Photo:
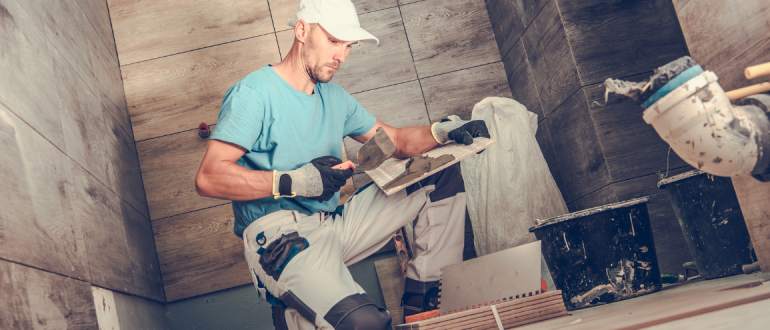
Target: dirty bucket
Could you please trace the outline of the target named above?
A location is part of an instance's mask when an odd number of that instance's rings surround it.
[[[567,309],[572,310],[635,297],[656,291],[661,288],[661,277],[657,261],[647,207],[648,197],[644,197],[579,211],[542,221],[538,220],[538,225],[530,229],[542,243],[542,252],[552,276],[556,288],[562,291],[564,301]]]
[[[693,258],[702,277],[709,279],[742,274],[742,265],[756,261],[748,232],[731,180],[727,178],[712,176],[698,170],[693,170],[660,181],[657,186],[667,191]]]

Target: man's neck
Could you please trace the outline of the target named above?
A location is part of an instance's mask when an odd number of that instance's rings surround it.
[[[272,67],[280,77],[286,81],[290,85],[297,90],[312,96],[316,83],[309,76],[305,70],[305,66],[299,54],[299,49],[300,45],[295,44],[285,58],[279,63],[273,66]]]

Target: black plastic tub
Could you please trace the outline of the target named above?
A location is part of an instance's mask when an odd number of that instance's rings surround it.
[[[742,274],[742,265],[756,262],[749,234],[730,178],[712,176],[698,170],[694,170],[661,180],[658,184],[658,188],[663,188],[667,191],[700,276],[710,279]]]
[[[661,288],[661,278],[657,260],[647,207],[648,197],[643,197],[626,201],[584,210],[541,221],[538,220],[538,225],[530,229],[541,242],[543,254],[557,289],[561,290],[566,309],[572,310],[626,299],[657,291]]]

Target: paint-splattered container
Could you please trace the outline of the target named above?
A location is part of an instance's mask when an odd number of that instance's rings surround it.
[[[657,291],[662,287],[647,207],[648,197],[643,197],[626,201],[583,210],[542,221],[538,220],[538,225],[530,229],[542,243],[542,252],[552,276],[557,289],[562,290],[564,303],[571,310],[627,299]]]
[[[698,170],[693,170],[660,181],[657,187],[666,189],[678,219],[692,256],[702,277],[709,279],[742,274],[742,265],[756,261],[749,235],[731,180],[723,177],[716,177]]]

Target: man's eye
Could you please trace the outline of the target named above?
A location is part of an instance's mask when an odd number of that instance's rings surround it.
[[[337,43],[337,41],[331,39],[329,40],[333,43]]]

